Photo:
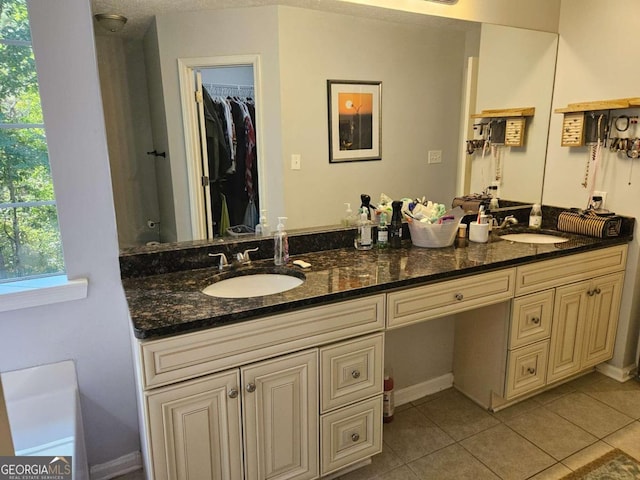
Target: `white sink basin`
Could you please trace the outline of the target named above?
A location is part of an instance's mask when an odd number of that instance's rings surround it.
[[[548,244],[561,243],[569,240],[566,238],[557,236],[549,234],[539,233],[516,233],[512,234],[500,235],[501,239],[509,241],[523,243],[544,244]]]
[[[248,298],[269,295],[283,292],[297,287],[303,283],[305,279],[290,275],[275,273],[256,273],[247,275],[237,276],[218,281],[204,288],[202,292],[207,295],[222,298]]]

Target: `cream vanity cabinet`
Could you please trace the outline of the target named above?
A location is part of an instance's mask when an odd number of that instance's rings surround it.
[[[359,462],[382,450],[381,422],[384,308],[384,294],[257,319],[162,339],[136,342],[144,436],[143,451],[148,479],[314,479],[325,473]]]
[[[486,407],[495,409],[574,376],[610,359],[613,354],[626,261],[627,245],[621,245],[516,267],[515,296],[510,303],[477,314],[475,319],[465,316],[456,327],[456,357],[454,361],[454,375],[457,387]],[[483,342],[477,342],[478,332],[482,332]],[[484,358],[484,366],[476,364],[479,358]]]

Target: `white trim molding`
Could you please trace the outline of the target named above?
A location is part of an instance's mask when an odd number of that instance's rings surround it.
[[[394,396],[396,406],[402,405],[419,399],[425,396],[433,394],[445,389],[452,387],[454,378],[452,373],[447,373],[447,374],[431,379],[427,381],[397,390]]]
[[[40,306],[56,303],[82,299],[87,298],[88,292],[88,279],[84,278],[69,280],[65,274],[55,276],[11,282],[0,284],[0,312],[8,311],[31,307]]]
[[[136,451],[125,455],[105,463],[94,465],[90,467],[90,476],[91,480],[107,480],[142,469],[142,460],[140,451]]]
[[[603,363],[596,366],[596,370],[601,373],[611,378],[620,382],[625,382],[633,378],[636,368],[635,363],[622,368],[616,367],[608,363]]]

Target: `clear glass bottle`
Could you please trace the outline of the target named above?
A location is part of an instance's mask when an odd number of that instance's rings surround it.
[[[529,228],[540,229],[542,226],[542,213],[540,204],[534,204],[531,210],[529,218]]]
[[[359,250],[370,250],[373,246],[372,230],[371,221],[367,217],[367,209],[361,207],[360,214],[357,226],[357,233],[356,237],[354,241],[355,248]]]
[[[278,217],[279,222],[277,226],[277,230],[274,236],[274,265],[279,266],[286,265],[289,260],[288,233],[284,230],[284,221],[288,217]]]
[[[379,249],[384,249],[388,247],[388,236],[387,215],[385,212],[381,212],[380,217],[379,224],[377,228],[377,240],[376,244]]]

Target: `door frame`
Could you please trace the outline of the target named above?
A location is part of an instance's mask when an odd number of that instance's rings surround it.
[[[263,123],[262,119],[263,111],[261,90],[260,55],[244,55],[178,58],[178,66],[181,106],[185,143],[185,151],[187,171],[192,238],[197,239],[207,239],[205,202],[202,193],[202,163],[200,149],[198,114],[194,97],[195,87],[194,70],[215,67],[253,66],[254,95],[256,122],[254,126],[256,134],[256,144],[258,171],[258,188],[261,208],[267,208],[267,197],[265,175],[265,161],[263,148]]]

